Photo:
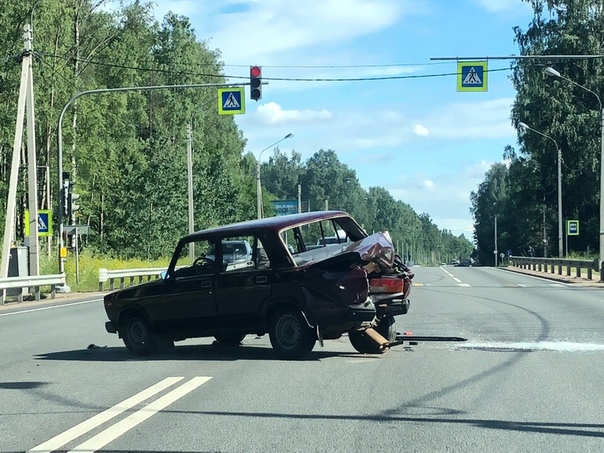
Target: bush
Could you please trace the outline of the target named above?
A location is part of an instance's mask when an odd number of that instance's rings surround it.
[[[73,292],[98,291],[98,272],[100,268],[105,268],[111,270],[123,269],[146,268],[168,267],[170,258],[166,258],[152,261],[148,261],[139,259],[123,260],[105,256],[96,255],[86,249],[79,254],[78,261],[79,276],[76,275],[76,258],[74,253],[69,252],[65,264],[65,270],[67,282]],[[55,253],[49,257],[46,255],[41,255],[40,262],[40,274],[54,274],[58,273],[58,261],[57,254]]]

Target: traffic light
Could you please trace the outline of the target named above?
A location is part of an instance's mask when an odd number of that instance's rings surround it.
[[[67,213],[68,220],[72,226],[76,224],[75,219],[75,213],[81,208],[77,203],[80,197],[80,194],[74,193],[73,190],[73,184],[70,184],[68,194],[67,204],[67,208],[68,214]]]
[[[69,213],[68,208],[69,205],[69,201],[68,196],[69,198],[70,185],[71,185],[69,180],[64,180],[63,182],[63,186],[61,190],[61,198],[63,215],[67,217]]]
[[[251,99],[257,101],[262,98],[262,83],[261,66],[250,66],[250,81],[251,91],[250,95]]]

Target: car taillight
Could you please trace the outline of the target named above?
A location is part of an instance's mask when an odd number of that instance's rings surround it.
[[[404,291],[404,280],[397,278],[375,278],[370,280],[370,291],[378,293],[399,293]]]

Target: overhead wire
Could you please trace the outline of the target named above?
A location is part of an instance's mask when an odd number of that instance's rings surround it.
[[[414,74],[383,76],[352,77],[265,77],[261,79],[271,81],[310,82],[351,82],[372,81],[432,78],[452,76],[456,76],[460,73],[456,72],[452,72],[432,74]],[[223,74],[200,73],[196,72],[172,70],[159,68],[152,68],[112,63],[93,60],[76,59],[68,57],[49,54],[37,53],[52,58],[67,59],[71,61],[78,61],[96,65],[119,68],[162,73],[186,75],[205,77],[211,77],[225,79],[248,79],[250,76],[244,76]],[[298,65],[292,66],[273,66],[271,67],[290,68],[364,68],[387,67],[401,67],[406,65],[398,64],[391,65],[348,65],[338,66],[334,65],[328,66],[302,66]],[[488,69],[484,72],[492,72],[511,71],[510,67],[504,68]],[[409,64],[405,66],[423,66],[420,64]],[[237,67],[240,65],[224,65]]]

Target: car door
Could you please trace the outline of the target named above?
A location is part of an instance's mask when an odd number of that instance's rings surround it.
[[[221,327],[232,330],[254,331],[260,324],[260,311],[262,304],[271,294],[273,279],[273,273],[270,262],[261,241],[254,237],[237,238],[253,245],[251,260],[246,263],[240,263],[233,265],[224,264],[217,276],[216,285],[216,304]],[[235,240],[235,238],[225,238],[225,240]]]
[[[167,277],[162,288],[162,312],[163,324],[160,330],[186,334],[200,333],[213,327],[217,317],[216,300],[215,296],[217,268],[213,258],[206,258],[207,251],[213,250],[211,241],[196,241],[194,245],[195,255],[194,260],[189,253],[188,246],[184,246],[180,253],[184,256],[178,259],[175,272]]]

